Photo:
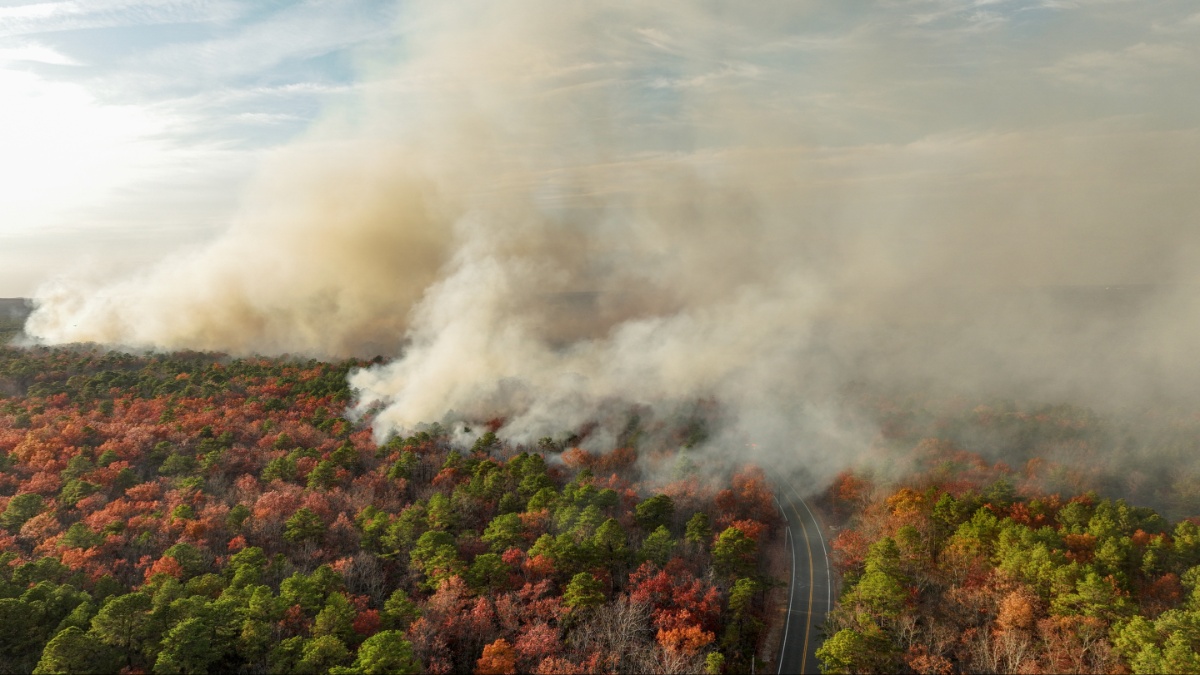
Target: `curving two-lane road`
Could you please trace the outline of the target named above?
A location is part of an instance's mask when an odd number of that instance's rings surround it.
[[[821,630],[833,601],[833,584],[827,549],[820,526],[812,512],[791,483],[776,476],[777,499],[787,521],[786,541],[792,556],[792,568],[789,590],[790,595],[777,673],[820,673],[819,664],[815,654],[822,641]]]

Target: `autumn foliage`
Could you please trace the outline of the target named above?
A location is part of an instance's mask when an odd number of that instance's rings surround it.
[[[1200,672],[1200,637],[1191,626],[1200,624],[1200,529],[1187,519],[1172,526],[1153,510],[1089,493],[1068,498],[1014,487],[1022,478],[1002,466],[978,473],[989,480],[970,485],[957,478],[949,488],[927,474],[916,473],[909,481],[868,499],[846,486],[866,482],[840,476],[825,500],[860,504],[832,544],[833,562],[843,577],[841,598],[830,619],[831,637],[818,652],[827,672],[909,671],[921,673],[982,672],[1058,673],[1131,672]],[[958,460],[968,456],[955,449]]]
[[[87,349],[0,349],[0,474],[0,671],[203,672],[693,672],[714,661],[734,672],[750,669],[771,621],[762,592],[734,597],[736,588],[766,588],[764,553],[781,540],[777,514],[762,472],[750,467],[703,467],[679,460],[679,445],[640,443],[636,416],[615,449],[599,453],[547,438],[533,447],[510,446],[495,436],[505,420],[484,420],[473,430],[430,425],[378,445],[366,420],[346,420],[347,373],[364,361],[332,363],[188,353],[141,356]],[[698,421],[684,420],[684,431],[657,434],[659,438],[698,439]],[[674,478],[649,482],[641,471],[665,465]],[[473,445],[455,446],[452,437],[478,436]]]

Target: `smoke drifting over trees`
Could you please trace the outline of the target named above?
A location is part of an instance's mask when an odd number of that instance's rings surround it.
[[[700,398],[721,400],[736,428],[776,447],[784,438],[829,451],[856,445],[856,424],[834,395],[850,383],[929,383],[974,392],[1071,398],[1100,405],[1188,393],[1200,370],[1191,350],[1200,334],[1194,288],[1200,248],[1200,127],[1197,123],[1196,19],[1171,3],[1009,3],[990,12],[945,2],[887,2],[863,17],[861,8],[782,2],[730,5],[690,2],[580,4],[528,0],[512,3],[419,3],[403,18],[403,46],[389,63],[365,60],[358,102],[329,112],[306,136],[276,153],[247,192],[242,215],[211,245],[123,279],[58,281],[41,292],[26,331],[46,342],[95,341],[129,346],[283,353],[387,355],[394,361],[351,375],[362,408],[378,409],[379,432],[445,416],[507,416],[510,437],[533,438],[584,422],[611,401],[667,406]]]

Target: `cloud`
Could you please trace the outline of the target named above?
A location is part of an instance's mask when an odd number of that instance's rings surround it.
[[[281,64],[322,56],[373,40],[378,40],[393,35],[394,12],[388,6],[325,1],[288,4],[262,17],[246,18],[214,38],[164,45],[137,59],[149,57],[151,66],[146,70],[166,74],[185,66],[196,75],[214,82],[234,77],[269,73]]]
[[[11,46],[0,47],[0,64],[25,62],[61,66],[71,66],[80,65],[77,61],[47,46],[31,42],[16,43]]]
[[[1182,71],[1195,75],[1200,54],[1192,47],[1179,44],[1161,43],[1139,43],[1114,51],[1094,51],[1068,56],[1052,66],[1042,69],[1043,73],[1068,83],[1116,89],[1132,87],[1142,88],[1148,85],[1149,81],[1179,76]]]
[[[44,2],[27,2],[0,7],[0,37],[119,26],[225,21],[236,19],[247,11],[252,4],[225,0],[205,1],[197,0],[89,0],[85,2],[73,0],[59,0]]]

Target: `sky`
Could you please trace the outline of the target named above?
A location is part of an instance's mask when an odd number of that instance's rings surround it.
[[[173,250],[210,239],[225,229],[264,153],[301,134],[328,109],[370,80],[372,57],[396,53],[413,27],[405,23],[402,3],[335,0],[295,2],[153,0],[3,1],[0,13],[0,296],[29,296],[47,279],[85,269],[115,270],[148,263]],[[796,3],[780,16],[792,25],[758,54],[689,83],[696,87],[779,68],[801,92],[781,102],[782,112],[808,127],[798,137],[819,144],[845,147],[898,142],[951,143],[967,134],[1039,132],[1106,123],[1167,131],[1196,130],[1199,13],[1187,2],[1096,0],[894,0],[868,3]],[[891,48],[905,57],[889,62]]]
[[[266,156],[390,73],[370,65],[397,59],[420,26],[403,3],[344,0],[273,2],[226,0],[3,0],[0,11],[0,296],[30,296],[43,283],[62,275],[127,271],[224,232]],[[658,89],[722,87],[735,92],[739,81],[774,77],[789,89],[767,100],[789,132],[785,142],[864,150],[892,144],[925,144],[933,151],[949,144],[986,143],[1015,134],[1197,133],[1200,13],[1191,3],[1160,0],[886,0],[860,3],[767,3],[754,11],[778,21],[757,51],[706,55],[719,64],[687,82],[669,82],[670,62],[664,64]],[[670,38],[650,18],[636,39],[671,52]],[[732,17],[748,12],[732,3],[709,3]],[[681,141],[668,133],[652,142],[664,147]],[[630,73],[652,81],[655,72]]]
[[[29,296],[49,278],[80,271],[107,272],[144,265],[182,247],[209,240],[224,230],[264,152],[302,133],[330,103],[354,90],[360,75],[355,64],[376,49],[392,49],[399,35],[394,2],[276,2],[225,0],[106,0],[26,2],[3,0],[0,11],[0,297]]]

